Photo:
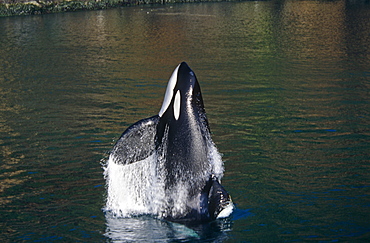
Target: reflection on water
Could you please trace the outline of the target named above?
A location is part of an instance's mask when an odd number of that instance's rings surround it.
[[[291,241],[295,240],[340,241],[364,240],[369,237],[369,126],[370,4],[355,4],[351,1],[299,1],[265,2],[254,1],[237,3],[210,3],[136,7],[99,11],[7,18],[0,18],[0,169],[1,239],[43,241],[61,239],[67,241],[100,241],[106,238],[129,238],[129,227],[146,227],[142,234],[133,236],[145,239],[150,232],[166,239],[231,239],[237,241]],[[143,117],[158,113],[170,71],[181,61],[187,61],[197,74],[202,90],[213,139],[226,161],[223,184],[232,196],[237,208],[229,227],[192,228],[146,218],[124,219],[108,219],[101,210],[104,204],[104,183],[100,161],[126,127]]]
[[[156,242],[190,241],[194,242],[211,241],[221,242],[227,239],[226,231],[231,230],[231,221],[228,219],[218,220],[210,223],[188,226],[163,220],[157,219],[150,217],[124,218],[114,218],[108,215],[106,216],[107,224],[107,229],[105,235],[111,240],[115,242],[139,242],[143,241]]]

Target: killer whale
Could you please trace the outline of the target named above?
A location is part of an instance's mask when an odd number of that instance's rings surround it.
[[[223,187],[220,181],[223,175],[223,164],[220,156],[211,138],[209,126],[198,81],[194,73],[186,63],[182,62],[174,70],[169,80],[161,109],[157,115],[138,121],[128,128],[117,141],[110,154],[109,161],[116,166],[127,166],[138,163],[144,163],[150,159],[154,168],[152,172],[138,171],[136,178],[142,176],[143,180],[148,177],[155,177],[154,182],[147,183],[139,192],[129,194],[135,196],[142,204],[149,208],[146,212],[152,213],[162,218],[174,221],[192,222],[197,221],[207,221],[229,216],[234,208],[230,195]],[[131,179],[124,183],[130,183]],[[131,172],[126,170],[126,174]]]

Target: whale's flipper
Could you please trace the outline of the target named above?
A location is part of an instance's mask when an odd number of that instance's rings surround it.
[[[229,216],[231,212],[228,211],[232,211],[234,207],[232,202],[231,197],[229,194],[220,183],[217,178],[213,177],[212,180],[212,185],[210,189],[209,195],[208,199],[209,203],[208,209],[209,207],[210,218],[214,219],[219,218],[223,218]]]
[[[112,158],[116,164],[128,164],[143,160],[153,154],[155,150],[155,140],[157,125],[159,121],[159,116],[157,115],[152,117],[141,120],[130,126],[121,136],[117,141],[111,153]]]

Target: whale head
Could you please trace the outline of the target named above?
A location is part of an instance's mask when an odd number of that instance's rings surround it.
[[[199,114],[205,114],[205,111],[201,92],[199,84],[195,74],[189,67],[186,62],[182,62],[176,67],[171,76],[168,83],[163,103],[158,115],[161,117],[163,117],[165,113],[169,113],[175,120],[179,119],[181,115],[191,112],[194,110],[198,110]],[[205,117],[203,117],[204,121],[206,122],[208,128],[208,123]]]

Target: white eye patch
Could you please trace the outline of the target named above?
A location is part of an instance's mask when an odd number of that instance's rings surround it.
[[[177,121],[178,120],[180,113],[180,108],[181,98],[180,91],[178,90],[175,96],[174,105],[173,107],[174,111],[174,117]]]

